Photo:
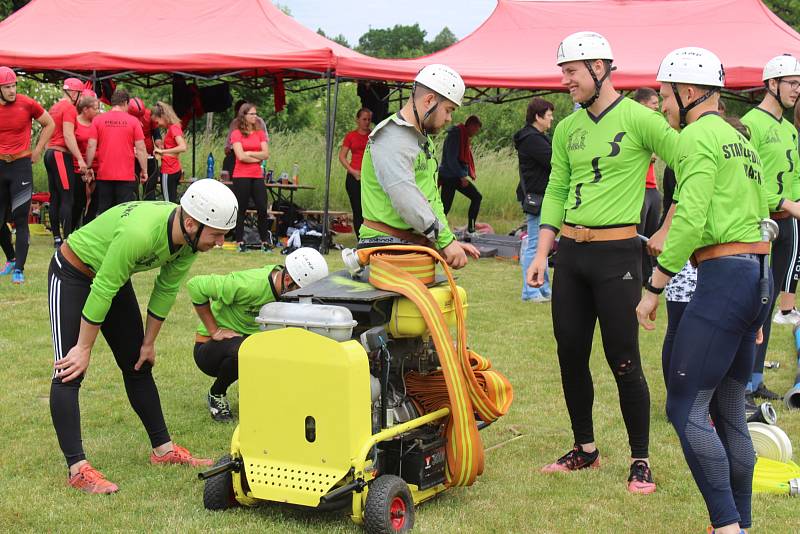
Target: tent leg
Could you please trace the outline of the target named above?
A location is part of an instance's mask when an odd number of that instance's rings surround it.
[[[327,84],[326,93],[327,91],[326,149],[325,194],[324,198],[323,219],[323,238],[320,251],[324,254],[328,254],[329,221],[330,179],[332,163],[336,115],[338,104],[339,76],[335,77],[333,103],[333,108],[331,108],[331,85],[330,72],[328,72]]]
[[[195,178],[197,177],[196,168],[196,121],[193,110],[192,121],[192,177]]]

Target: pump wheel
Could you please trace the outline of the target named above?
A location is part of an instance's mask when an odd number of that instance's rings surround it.
[[[413,500],[408,486],[402,478],[394,475],[381,475],[369,485],[364,512],[364,520],[366,532],[370,534],[393,534],[410,532],[413,526],[415,514]]]
[[[239,504],[235,497],[233,488],[232,475],[229,471],[205,480],[203,495],[203,499],[204,507],[209,510],[223,510],[235,507]],[[225,455],[216,462],[214,467],[218,466],[231,461],[231,455]]]

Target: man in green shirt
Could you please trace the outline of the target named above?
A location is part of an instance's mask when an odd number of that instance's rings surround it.
[[[771,263],[774,286],[769,307],[771,311],[780,295],[780,309],[775,313],[774,322],[782,324],[792,324],[800,318],[800,313],[794,309],[794,299],[800,272],[800,255],[798,233],[798,222],[782,207],[786,201],[800,200],[800,160],[798,156],[798,132],[791,120],[786,120],[783,116],[785,110],[794,108],[800,94],[800,62],[792,55],[782,55],[771,59],[764,68],[763,76],[766,92],[761,103],[742,117],[742,122],[749,130],[751,143],[761,158],[764,172],[763,176],[771,218],[776,221],[780,232],[772,247]],[[763,326],[764,342],[756,347],[756,356],[752,376],[747,389],[750,395],[769,400],[776,400],[782,397],[767,388],[763,381],[763,370],[770,336],[772,320],[768,317]],[[749,404],[754,405],[752,398],[748,396]]]
[[[221,275],[202,275],[191,278],[186,285],[196,311],[202,322],[197,330],[194,356],[197,366],[206,374],[216,378],[207,396],[208,407],[212,418],[220,423],[234,420],[226,394],[228,387],[238,379],[238,350],[245,338],[260,331],[259,325],[255,320],[262,306],[280,299],[281,295],[300,287],[304,287],[329,275],[325,258],[316,250],[311,248],[299,248],[286,257],[286,266],[273,265]]]
[[[569,89],[572,99],[583,107],[562,120],[555,129],[552,144],[552,168],[543,203],[537,253],[527,272],[528,284],[540,288],[544,282],[548,256],[557,234],[561,231],[552,292],[552,316],[564,393],[573,431],[574,448],[541,471],[545,472],[568,472],[599,465],[599,454],[594,440],[592,410],[594,393],[589,363],[595,326],[599,319],[606,359],[617,383],[622,414],[628,432],[631,455],[628,491],[646,495],[656,490],[649,464],[649,389],[641,366],[635,308],[640,297],[642,282],[642,244],[636,234],[645,192],[645,177],[653,152],[672,165],[678,135],[657,112],[618,94],[610,79],[614,54],[604,36],[593,32],[580,32],[566,37],[557,50],[557,62],[563,72],[562,84]]]
[[[454,70],[444,65],[434,64],[424,67],[416,76],[411,96],[401,110],[378,124],[371,133],[362,163],[361,180],[361,194],[364,222],[359,234],[359,248],[398,244],[411,244],[431,246],[438,249],[451,268],[459,269],[467,264],[467,255],[478,258],[480,252],[473,246],[456,240],[448,225],[437,186],[437,164],[434,145],[429,136],[438,133],[451,119],[452,112],[461,104],[465,88],[463,80]]]
[[[646,330],[652,330],[660,295],[669,279],[683,267],[690,255],[698,266],[697,287],[679,322],[667,373],[667,414],[679,437],[688,466],[706,502],[714,532],[721,534],[736,533],[751,526],[751,494],[755,454],[747,429],[744,398],[745,386],[751,373],[758,330],[769,312],[762,298],[769,285],[768,273],[763,271],[770,244],[762,239],[762,221],[769,213],[760,157],[748,140],[718,115],[719,89],[724,86],[724,70],[718,57],[707,50],[691,47],[674,50],[662,61],[657,78],[661,83],[662,107],[672,127],[683,129],[679,137],[675,169],[677,180],[677,202],[664,246],[636,311],[638,320]],[[797,204],[789,203],[784,208],[800,214]]]
[[[155,340],[198,251],[203,252],[222,244],[226,233],[235,226],[237,211],[236,197],[226,186],[213,180],[201,180],[191,185],[183,195],[180,206],[164,202],[130,202],[109,209],[89,224],[72,233],[53,258],[50,265],[48,294],[55,363],[50,395],[50,409],[59,444],[69,466],[69,485],[88,493],[113,493],[119,489],[87,462],[81,440],[79,391],[98,333],[102,332],[122,373],[129,401],[147,430],[153,451],[149,457],[152,464],[175,463],[197,466],[211,464],[210,460],[195,458],[184,448],[172,443],[163,417],[157,388],[150,371],[155,361]],[[134,273],[160,268],[149,301],[145,328],[130,278]]]

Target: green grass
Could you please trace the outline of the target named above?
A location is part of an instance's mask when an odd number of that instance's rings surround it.
[[[665,419],[660,357],[665,311],[661,306],[657,331],[640,335],[643,358],[652,396],[651,456],[659,491],[651,497],[631,496],[625,490],[628,462],[627,440],[619,411],[615,383],[604,359],[598,332],[592,362],[596,391],[594,416],[598,443],[604,458],[603,469],[566,476],[543,476],[537,469],[563,453],[572,443],[563,400],[548,305],[523,304],[519,299],[520,275],[517,264],[483,259],[458,272],[459,282],[469,292],[469,336],[471,347],[489,358],[515,385],[515,400],[510,413],[482,433],[487,448],[511,438],[513,428],[525,436],[487,453],[485,472],[473,487],[452,489],[418,508],[417,532],[537,532],[553,533],[704,532],[708,522],[704,504],[683,458],[676,435]],[[82,389],[81,402],[84,446],[92,462],[122,487],[114,496],[87,496],[66,488],[66,471],[51,424],[48,406],[52,353],[47,310],[46,273],[51,250],[48,238],[34,237],[23,287],[12,287],[7,276],[0,280],[0,353],[3,357],[4,387],[0,389],[3,459],[0,480],[0,529],[5,532],[103,531],[116,532],[360,532],[344,513],[318,514],[275,504],[220,513],[206,512],[202,504],[202,485],[191,468],[149,466],[147,436],[126,399],[121,378],[104,341],[98,343]],[[176,441],[198,454],[217,458],[226,452],[233,427],[212,423],[203,400],[211,381],[195,367],[192,356],[193,334],[197,321],[186,293],[182,291],[158,339],[155,373],[168,426]],[[753,500],[755,532],[786,533],[798,531],[798,501],[788,497],[757,495]],[[196,261],[192,274],[227,272],[280,261],[281,256],[214,250]],[[794,377],[794,348],[788,327],[775,326],[769,358],[782,362],[779,371],[766,370],[769,386],[784,392]],[[791,413],[776,403],[781,427],[800,444],[800,412]],[[134,284],[143,307],[153,281],[153,272],[135,276]],[[238,410],[238,388],[231,391],[234,410]],[[336,253],[328,257],[335,268],[342,266]]]

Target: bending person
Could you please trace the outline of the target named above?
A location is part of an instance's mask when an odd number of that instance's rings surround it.
[[[237,206],[234,196],[226,186],[213,180],[200,180],[187,189],[180,206],[162,202],[132,202],[112,207],[72,234],[51,260],[49,271],[49,304],[55,362],[50,394],[50,409],[54,427],[69,470],[69,485],[88,493],[114,493],[119,488],[88,463],[82,444],[79,403],[79,392],[98,334],[102,332],[121,371],[128,399],[147,431],[152,449],[151,464],[211,465],[211,460],[195,458],[184,448],[173,443],[164,420],[158,391],[151,372],[155,361],[155,341],[182,283],[197,255],[223,243],[225,234],[235,225]],[[149,301],[145,328],[131,280],[133,273],[159,269]]]
[[[212,419],[219,422],[228,422],[234,420],[227,397],[228,387],[238,380],[238,353],[240,345],[247,337],[261,331],[255,319],[261,306],[279,300],[282,294],[300,287],[304,287],[327,276],[328,270],[326,260],[317,250],[310,248],[299,248],[286,257],[286,266],[273,265],[221,275],[202,275],[193,277],[187,284],[188,292],[202,323],[197,330],[194,352],[194,359],[199,369],[215,379],[207,395],[207,403]]]

